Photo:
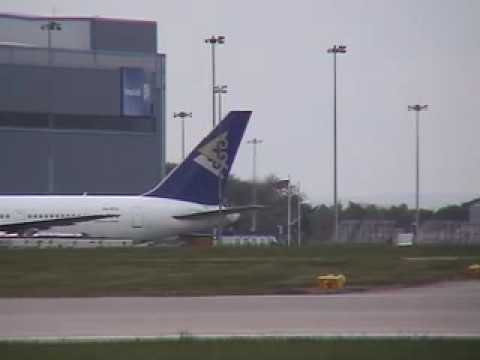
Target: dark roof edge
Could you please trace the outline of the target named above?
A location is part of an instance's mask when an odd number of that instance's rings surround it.
[[[31,15],[12,13],[0,13],[0,17],[7,18],[29,20],[54,20],[75,21],[98,20],[105,21],[126,22],[137,23],[156,24],[156,21],[150,20],[125,19],[121,18],[115,18],[95,16],[89,17],[74,17],[52,16],[43,16]]]

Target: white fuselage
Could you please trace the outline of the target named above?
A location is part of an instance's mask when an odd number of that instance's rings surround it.
[[[99,237],[123,239],[130,239],[136,241],[156,240],[184,233],[206,229],[215,225],[219,217],[213,217],[206,219],[175,219],[174,215],[182,215],[212,209],[212,207],[194,203],[162,198],[138,196],[0,196],[0,224],[9,224],[35,222],[49,219],[108,214],[116,216],[61,226],[53,226],[46,230],[50,233],[83,233],[88,237]],[[35,231],[35,226],[31,226]]]

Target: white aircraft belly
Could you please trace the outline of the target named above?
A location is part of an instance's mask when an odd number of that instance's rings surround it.
[[[2,202],[1,212],[12,214],[10,222],[22,222],[29,221],[28,214],[79,214],[86,215],[110,213],[116,214],[120,216],[63,226],[53,226],[48,229],[48,233],[83,233],[91,237],[122,238],[136,240],[158,239],[182,232],[194,231],[205,227],[209,223],[204,221],[177,220],[172,217],[176,214],[180,214],[205,209],[197,204],[167,199],[161,199],[140,197],[76,196],[52,196],[26,197],[20,196],[18,197],[5,197]],[[4,219],[3,224],[8,222]]]

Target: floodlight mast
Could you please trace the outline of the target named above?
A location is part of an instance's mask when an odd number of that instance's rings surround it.
[[[419,166],[420,158],[419,151],[420,153],[419,145],[420,147],[419,140],[419,112],[428,110],[429,105],[424,104],[424,105],[417,104],[408,106],[408,111],[415,111],[416,113],[415,128],[416,126],[416,156],[415,154],[416,160],[416,174],[415,185],[416,191],[415,204],[416,208],[415,215],[415,231],[414,242],[418,243],[419,238],[420,222],[420,217],[419,194],[419,187],[420,183],[419,178],[420,178],[419,171]]]
[[[298,209],[297,210],[298,214],[297,216],[298,220],[297,227],[298,227],[297,232],[298,232],[297,237],[298,247],[302,247],[302,215],[303,205],[309,204],[309,202],[301,199],[301,195],[300,188],[301,190],[300,183],[299,181],[298,188],[297,205]]]
[[[225,43],[225,36],[221,35],[212,35],[211,37],[204,40],[204,42],[211,45],[211,53],[212,75],[212,128],[215,128],[216,124],[216,87],[216,68],[215,49],[217,44],[221,45]],[[221,214],[223,202],[222,178],[220,175],[218,184],[219,206],[220,215]],[[222,241],[222,228],[221,223],[217,230],[216,238],[219,245],[221,245]]]
[[[181,119],[181,136],[182,156],[182,160],[186,159],[185,158],[185,118],[190,117],[191,119],[192,115],[192,112],[186,113],[188,112],[182,111],[181,112],[175,113],[173,115],[174,118],[178,118],[177,117]]]
[[[52,50],[52,32],[58,31],[62,31],[62,24],[54,20],[50,19],[48,21],[40,26],[40,29],[47,32],[48,52],[48,69],[49,73],[48,88],[48,125],[50,132],[53,128],[53,117],[52,112],[53,104],[53,85]],[[54,193],[55,174],[55,170],[53,142],[52,138],[53,134],[49,133],[48,136],[48,158],[47,162],[48,190],[49,195]]]
[[[254,138],[251,140],[247,141],[248,144],[252,144],[253,148],[252,169],[252,201],[253,205],[257,205],[257,146],[263,143],[262,139]],[[257,227],[257,212],[253,210],[251,221],[251,232],[255,234]]]
[[[222,95],[224,95],[228,93],[228,86],[226,85],[222,85],[220,86],[215,86],[214,89],[214,93],[217,94],[218,94],[218,122],[219,122],[223,119],[222,102]]]
[[[215,127],[216,125],[216,101],[215,97],[216,77],[216,70],[215,53],[215,49],[217,44],[225,44],[225,36],[219,35],[221,36],[213,36],[213,35],[209,38],[203,41],[211,45],[211,52],[212,74],[212,126]]]
[[[347,49],[345,45],[334,45],[333,47],[328,49],[327,52],[333,54],[333,72],[334,82],[333,86],[334,98],[334,105],[333,103],[334,110],[333,127],[334,149],[334,157],[333,161],[334,163],[333,167],[334,177],[334,241],[338,242],[339,213],[338,206],[338,197],[337,174],[337,83],[336,58],[337,54],[341,54],[346,53]]]

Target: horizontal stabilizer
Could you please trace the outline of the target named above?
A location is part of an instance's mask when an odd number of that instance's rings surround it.
[[[264,206],[258,205],[251,205],[247,206],[231,207],[220,209],[210,210],[181,215],[172,216],[176,219],[186,220],[187,219],[196,219],[224,215],[233,214],[251,211],[256,211],[260,210],[264,208]]]

